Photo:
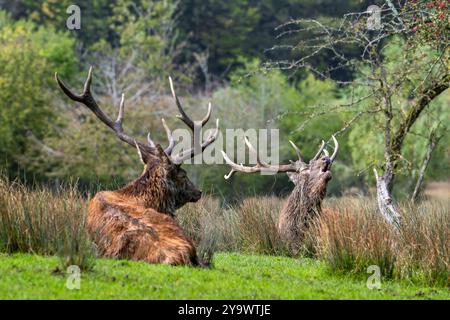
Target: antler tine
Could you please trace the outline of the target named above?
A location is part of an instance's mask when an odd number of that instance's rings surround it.
[[[231,170],[229,174],[223,177],[227,180],[235,173],[237,172],[252,173],[260,172],[262,168],[258,165],[257,165],[253,167],[249,167],[237,164],[232,161],[222,149],[221,151],[222,155],[225,161],[231,168]]]
[[[257,156],[257,164],[252,167],[237,164],[231,160],[225,152],[221,150],[222,155],[225,161],[231,168],[230,174],[224,176],[224,178],[228,180],[233,174],[237,172],[250,173],[263,172],[261,171],[268,172],[272,172],[276,173],[285,172],[293,172],[297,171],[297,167],[295,161],[289,164],[274,166],[276,165],[269,165],[263,162]],[[253,147],[245,136],[245,142],[249,148],[251,152],[257,153],[254,147]]]
[[[185,112],[179,99],[175,91],[172,79],[173,78],[169,77],[169,81],[172,95],[175,100],[177,107],[180,113],[180,115],[177,115],[177,118],[181,119],[193,132],[194,130],[194,122],[189,118]]]
[[[149,147],[152,148],[156,148],[156,146],[154,142],[151,138],[151,136],[150,131],[147,135],[147,142]]]
[[[257,159],[257,164],[260,166],[264,167],[268,167],[269,165],[266,163],[262,161],[261,160],[258,151],[255,149],[246,136],[244,138],[245,143],[251,152],[256,155]]]
[[[181,119],[187,126],[193,130],[194,130],[194,121],[188,116],[184,110],[180,101],[175,91],[172,78],[170,77],[169,76],[169,81],[172,95],[174,98],[176,102],[177,107],[181,115],[177,115],[177,118]],[[209,121],[212,111],[212,105],[210,101],[208,104],[208,110],[206,115],[201,121],[201,126],[203,126]]]
[[[180,119],[192,130],[193,134],[192,140],[193,144],[193,148],[190,149],[183,152],[179,155],[171,157],[174,162],[179,164],[186,160],[191,158],[204,151],[206,147],[213,143],[217,138],[219,131],[219,119],[216,120],[216,126],[215,131],[212,132],[204,142],[200,144],[199,142],[194,141],[195,137],[196,124],[185,112],[179,99],[175,91],[172,78],[169,76],[169,81],[172,95],[175,100],[178,109],[181,114],[176,116]],[[201,125],[200,128],[203,128],[205,124],[209,121],[212,111],[212,105],[210,101],[208,105],[208,110],[206,115],[200,122]]]
[[[121,101],[119,107],[118,117],[117,118],[116,123],[122,124],[124,116],[125,96],[123,93],[121,96]]]
[[[304,162],[300,149],[298,147],[293,141],[289,140],[289,141],[291,145],[294,149],[295,150],[298,157],[298,160],[302,162]]]
[[[83,94],[85,94],[90,93],[90,89],[92,81],[93,67],[94,66],[90,66],[88,73],[88,76],[85,82],[83,90]]]
[[[233,176],[236,171],[233,169],[231,169],[231,170],[228,174],[224,175],[224,178],[227,180],[231,178]]]
[[[57,72],[55,72],[55,79],[62,90],[69,98],[73,100],[81,103],[83,98],[82,95],[78,95],[72,92],[68,87],[59,77]],[[86,88],[86,85],[85,86]]]
[[[226,175],[224,175],[225,180],[227,180],[231,178],[234,174],[235,173],[239,171],[235,169],[235,166],[239,166],[233,162],[223,150],[221,150],[222,155],[225,161],[231,168],[230,172]],[[242,164],[241,165],[242,167]]]
[[[149,154],[153,154],[154,150],[150,147],[137,141],[135,144],[135,139],[125,134],[122,125],[124,114],[124,95],[122,95],[121,103],[120,103],[118,116],[116,121],[114,121],[105,114],[98,105],[91,93],[91,87],[93,71],[92,65],[89,69],[88,75],[84,84],[82,94],[76,94],[59,78],[58,73],[55,73],[55,78],[62,91],[72,100],[83,104],[94,113],[97,118],[115,132],[119,139],[134,147],[137,143],[142,151]]]
[[[313,158],[312,161],[317,160],[320,156],[322,153],[324,149],[326,144],[325,141],[322,140],[321,147],[320,147],[318,152],[317,153]]]
[[[332,135],[332,138],[335,146],[334,151],[330,159],[331,159],[332,163],[336,158],[339,150],[339,144],[336,138],[335,139],[335,135]]]
[[[201,123],[203,127],[209,120],[212,112],[212,104],[210,101],[208,104],[208,110],[206,116],[202,119]]]
[[[184,161],[194,157],[198,154],[202,153],[207,147],[213,143],[214,143],[218,136],[219,132],[219,119],[216,119],[216,126],[214,130],[215,131],[211,131],[207,138],[200,146],[200,147],[195,148],[195,145],[194,147],[187,150],[178,155],[174,156],[172,156],[172,161],[177,164],[181,164]]]
[[[216,119],[216,125],[214,131],[211,131],[208,137],[202,145],[202,151],[208,146],[216,140],[218,136],[219,132],[219,119]]]
[[[166,133],[169,143],[168,147],[164,150],[166,154],[170,156],[172,152],[175,145],[175,142],[170,129],[167,125],[164,119],[162,119],[162,123],[165,129]]]
[[[323,152],[327,158],[328,157],[330,156],[328,151],[326,150],[328,149],[324,149]]]

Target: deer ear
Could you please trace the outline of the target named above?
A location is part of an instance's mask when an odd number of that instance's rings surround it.
[[[169,157],[162,148],[160,144],[157,144],[156,147],[157,151],[157,155],[160,160],[161,160],[164,167],[168,168],[172,167],[173,163]]]
[[[138,143],[134,140],[135,145],[137,149],[139,156],[140,159],[143,164],[146,165],[148,160],[148,155],[143,151]]]

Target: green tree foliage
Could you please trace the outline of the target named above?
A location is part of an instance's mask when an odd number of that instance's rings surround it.
[[[111,43],[116,41],[115,35],[111,30],[108,19],[112,12],[112,6],[116,1],[104,0],[81,0],[77,1],[67,0],[21,0],[17,6],[22,9],[15,14],[24,17],[28,17],[37,24],[44,26],[49,26],[61,31],[66,30],[66,21],[71,13],[67,13],[67,8],[74,4],[80,7],[81,13],[81,30],[70,30],[71,34],[81,41],[86,48],[100,40],[104,39]]]
[[[182,0],[113,0],[76,1],[81,9],[81,31],[66,30],[67,7],[73,3],[68,0],[13,0],[0,2],[0,8],[6,8],[12,18],[0,11],[0,159],[10,173],[22,170],[51,179],[79,178],[84,183],[122,183],[136,176],[141,168],[134,150],[124,145],[86,109],[68,101],[54,83],[53,75],[56,70],[77,91],[81,89],[81,71],[84,77],[89,65],[94,65],[93,91],[105,112],[115,118],[121,93],[126,95],[126,131],[143,141],[148,131],[163,144],[166,140],[159,120],[163,115],[173,129],[183,127],[174,116],[177,112],[169,92],[167,77],[171,75],[188,111],[195,118],[202,117],[209,99],[215,106],[213,117],[221,118],[221,128],[280,128],[280,161],[285,162],[296,157],[287,140],[292,140],[300,147],[306,159],[314,155],[321,140],[327,140],[348,123],[355,113],[365,109],[373,100],[364,100],[355,108],[341,112],[335,107],[369,94],[363,87],[350,89],[335,81],[317,79],[317,73],[266,70],[261,68],[260,61],[273,60],[294,60],[305,53],[300,49],[287,52],[265,49],[289,43],[275,37],[286,29],[276,27],[294,18],[317,18],[332,24],[333,18],[352,11],[364,11],[373,1],[257,0]],[[395,92],[394,105],[399,120],[410,99],[410,91],[422,80],[418,77],[435,49],[426,45],[438,38],[448,37],[446,5],[434,0],[417,2],[420,8],[432,11],[431,21],[419,21],[407,26],[418,41],[408,43],[420,49],[405,59],[402,42],[386,43],[383,65],[393,78],[405,70],[417,70],[408,75],[409,81]],[[363,179],[356,175],[373,165],[381,165],[383,137],[376,126],[381,125],[381,115],[358,120],[355,126],[338,134],[341,151],[333,170],[334,176],[329,190],[333,193],[352,186],[361,186]],[[440,121],[439,134],[444,135],[433,156],[428,171],[428,177],[440,178],[449,174],[448,136],[444,125],[448,120],[448,94],[433,102],[408,135],[399,168],[402,175],[402,189],[410,188],[422,161],[430,128]],[[235,175],[231,181],[225,181],[222,176],[229,170],[225,165],[187,166],[193,179],[206,190],[212,189],[219,194],[225,195],[246,189],[251,193],[288,192],[290,185],[285,176]],[[361,67],[360,53],[350,48],[343,50],[348,59],[355,61],[354,68],[338,68],[330,79],[359,80],[367,70]],[[323,69],[337,66],[330,50],[311,58],[309,66]],[[291,35],[298,43],[303,37],[295,32]],[[200,86],[207,75],[210,81],[208,85]]]
[[[219,74],[226,70],[240,56],[245,54],[248,49],[246,43],[260,18],[260,12],[255,4],[246,0],[233,0],[229,1],[213,0],[189,0],[180,2],[180,27],[186,34],[190,36],[190,42],[196,46],[192,49],[199,51],[208,50],[210,59],[212,65],[210,69],[212,73]]]
[[[0,149],[1,161],[10,173],[15,174],[19,168],[26,169],[31,160],[26,153],[34,149],[30,137],[40,140],[53,131],[51,125],[55,123],[57,117],[52,109],[52,95],[49,90],[49,85],[53,75],[53,71],[56,67],[66,73],[73,73],[75,60],[73,51],[74,41],[63,34],[57,33],[51,29],[38,28],[32,23],[28,21],[22,21],[14,22],[9,19],[4,12],[0,12]]]
[[[118,0],[113,9],[112,24],[112,28],[117,35],[119,40],[120,55],[124,60],[132,56],[134,65],[139,68],[143,69],[146,74],[153,78],[159,78],[160,81],[175,68],[174,60],[180,53],[180,41],[178,35],[174,13],[179,2],[172,0],[142,0],[138,1],[122,0]]]
[[[448,91],[433,101],[413,126],[410,135],[406,136],[404,148],[398,166],[399,181],[401,192],[410,192],[417,178],[416,174],[425,156],[427,141],[431,129],[437,126],[439,127],[438,134],[444,136],[428,170],[428,176],[435,178],[442,177],[441,173],[449,171],[450,156],[445,146],[448,145],[448,120],[450,116],[449,103],[450,96]],[[439,53],[428,45],[422,44],[412,47],[403,38],[395,38],[385,45],[383,51],[383,67],[391,84],[399,83],[396,88],[395,95],[392,99],[394,114],[394,125],[398,125],[405,117],[410,104],[414,103],[414,94],[424,82],[424,75],[429,74],[429,78],[433,77],[436,71],[429,67],[436,58]],[[372,166],[383,166],[384,133],[383,128],[383,116],[380,112],[360,121],[352,128],[349,138],[354,167],[362,171]],[[375,103],[376,96],[363,102],[359,108],[363,109]],[[366,96],[368,92],[361,87],[357,91],[356,96]],[[408,80],[401,82],[396,79],[406,76]],[[364,68],[360,71],[364,74]],[[398,61],[402,61],[401,65]]]
[[[322,139],[328,141],[333,133],[339,130],[343,125],[345,118],[334,113],[328,114],[328,109],[339,101],[338,92],[333,82],[317,80],[311,75],[295,85],[290,84],[288,77],[278,70],[274,70],[270,72],[260,72],[260,65],[258,60],[249,61],[241,60],[244,67],[236,70],[230,75],[231,81],[230,85],[215,91],[212,97],[212,101],[216,108],[216,116],[221,119],[221,128],[236,129],[279,129],[280,162],[286,163],[297,158],[295,152],[289,144],[289,140],[293,141],[300,147],[305,158],[310,159],[317,151]],[[271,193],[286,194],[292,186],[284,173],[273,176],[267,176],[243,174],[236,174],[229,181],[225,181],[222,176],[230,171],[228,166],[207,166],[195,166],[189,169],[197,179],[206,186],[214,186],[213,190],[219,194],[241,196],[245,193],[251,195],[258,193]],[[352,161],[347,142],[347,135],[342,135],[339,139],[341,146],[339,160],[335,165],[335,176],[328,190],[332,193],[338,193],[342,189],[360,183],[359,179],[350,167]],[[320,113],[326,113],[319,119],[312,119],[308,117],[311,108]],[[235,139],[235,146],[242,145],[243,141]],[[227,153],[231,155],[233,150],[226,149]],[[223,139],[224,149],[228,147]]]

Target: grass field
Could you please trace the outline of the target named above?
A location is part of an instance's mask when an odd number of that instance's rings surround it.
[[[0,176],[0,299],[181,299],[446,299],[450,299],[450,218],[448,201],[424,201],[417,205],[405,204],[399,206],[405,222],[399,233],[380,217],[374,198],[362,197],[327,199],[324,204],[325,211],[311,229],[304,242],[291,248],[280,237],[276,227],[278,215],[285,200],[275,197],[250,197],[235,205],[221,205],[219,199],[207,196],[197,203],[185,206],[177,212],[177,218],[186,233],[193,241],[203,257],[213,257],[213,269],[201,269],[155,265],[126,261],[98,259],[85,226],[85,216],[88,199],[71,185],[55,191],[43,186],[31,188]],[[68,290],[65,285],[68,276],[65,268],[70,265],[79,265],[82,270],[81,290]],[[373,265],[379,266],[382,278],[382,290],[367,289],[367,268]]]
[[[283,257],[257,256],[219,253],[215,255],[213,269],[203,269],[184,267],[173,267],[136,262],[98,259],[92,271],[82,273],[79,291],[66,289],[67,274],[58,270],[58,259],[54,257],[46,257],[29,254],[0,255],[0,299],[450,299],[450,291],[444,287],[435,288],[418,286],[404,281],[382,281],[381,290],[369,290],[366,285],[366,278],[361,276],[340,275],[330,272],[326,264],[312,259],[295,259]]]

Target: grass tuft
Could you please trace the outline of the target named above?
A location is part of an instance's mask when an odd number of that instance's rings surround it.
[[[21,252],[49,255],[59,255],[61,267],[76,265],[83,269],[89,269],[93,262],[93,250],[85,226],[85,214],[87,206],[87,202],[74,187],[63,187],[57,192],[53,192],[47,188],[41,187],[30,189],[17,182],[11,182],[4,176],[0,175],[0,251],[8,253]]]
[[[324,209],[320,219],[313,226],[303,243],[283,243],[276,228],[278,217],[285,200],[274,197],[255,197],[247,198],[239,204],[226,206],[214,198],[205,196],[198,203],[186,205],[177,212],[177,218],[187,234],[194,242],[204,262],[211,263],[215,251],[299,257],[306,256],[324,261],[333,272],[367,275],[367,267],[374,265],[379,266],[383,279],[404,279],[415,282],[441,286],[450,286],[450,218],[448,201],[425,201],[417,205],[408,203],[398,204],[403,217],[403,228],[398,231],[386,223],[378,212],[375,199],[362,197],[347,197],[326,200],[323,205]],[[94,260],[94,252],[85,227],[87,202],[74,187],[61,187],[56,193],[44,187],[29,188],[0,175],[0,252],[22,252],[46,255],[59,255],[62,266],[77,265],[83,269],[90,269]]]
[[[179,210],[178,215],[181,224],[199,245],[204,248],[209,247],[209,252],[220,251],[233,251],[257,254],[295,256],[301,255],[326,261],[333,272],[367,275],[367,267],[374,265],[379,266],[383,279],[403,279],[433,285],[450,286],[450,218],[448,201],[427,201],[417,205],[405,203],[399,205],[405,223],[399,232],[388,224],[378,212],[375,199],[368,197],[358,197],[330,199],[323,204],[324,209],[320,219],[312,227],[303,244],[286,244],[280,238],[276,228],[278,217],[285,200],[272,197],[256,197],[245,199],[241,204],[221,209],[218,201],[207,197],[196,204],[191,204]],[[301,247],[300,251],[291,249]]]

